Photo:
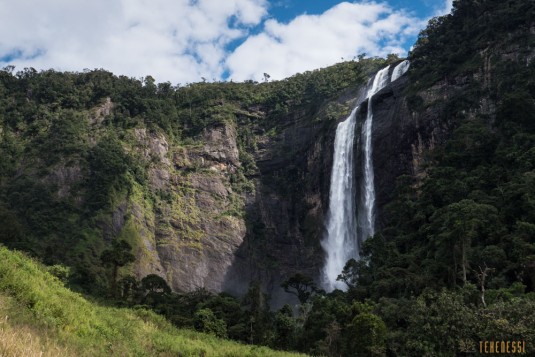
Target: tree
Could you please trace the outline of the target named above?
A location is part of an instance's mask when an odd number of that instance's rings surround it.
[[[101,255],[101,260],[104,266],[111,268],[112,272],[111,289],[112,295],[117,296],[117,280],[119,268],[124,266],[135,261],[135,256],[131,252],[131,245],[123,240],[113,240],[112,243],[112,248],[103,251]]]
[[[136,292],[138,291],[138,287],[139,283],[135,277],[131,275],[128,275],[118,280],[118,292],[120,297],[124,300],[130,300],[136,298]]]
[[[343,269],[341,274],[337,276],[337,281],[342,281],[347,285],[349,289],[355,288],[357,284],[358,280],[358,276],[359,266],[358,262],[352,258],[347,261]]]
[[[477,203],[472,200],[463,200],[453,203],[438,211],[431,218],[438,232],[435,238],[438,245],[444,245],[450,248],[453,258],[454,272],[456,274],[460,259],[461,272],[463,284],[467,283],[467,273],[469,268],[468,255],[472,242],[488,234],[492,229],[493,224],[497,221],[497,209],[490,205]]]
[[[150,274],[146,276],[141,280],[141,285],[142,289],[146,292],[152,293],[165,294],[171,293],[171,289],[165,280],[161,277],[155,274]]]
[[[217,319],[212,310],[205,308],[197,311],[194,316],[194,325],[196,330],[199,331],[216,335],[218,337],[223,338],[227,338],[227,327],[224,321],[220,319]]]
[[[12,248],[17,247],[17,243],[21,241],[23,237],[23,226],[19,222],[17,216],[11,211],[1,206],[0,207],[0,242],[5,244]]]
[[[393,63],[398,62],[400,59],[398,54],[390,53],[392,54],[388,54],[386,59],[386,63],[390,64]]]
[[[481,301],[484,307],[488,307],[487,306],[485,299],[485,282],[487,277],[489,273],[493,271],[495,269],[490,268],[485,264],[483,269],[480,265],[479,268],[479,272],[476,272],[478,280],[480,284],[480,289],[481,293],[480,298],[481,296]]]
[[[247,294],[243,297],[242,304],[246,312],[247,319],[246,324],[247,324],[248,342],[252,344],[262,344],[267,342],[271,331],[272,331],[271,322],[271,315],[269,309],[268,298],[266,294],[262,291],[261,286],[258,282],[251,283]]]
[[[154,306],[163,302],[168,294],[171,294],[171,289],[165,280],[165,279],[158,275],[154,274],[149,274],[141,280],[141,294],[145,297],[144,301],[148,304]]]
[[[411,313],[407,316],[407,333],[399,343],[401,351],[397,351],[399,355],[419,356],[428,355],[444,356],[451,355],[453,351],[457,350],[461,341],[471,341],[479,339],[475,333],[481,320],[477,315],[473,305],[465,303],[465,294],[472,295],[477,292],[475,285],[468,284],[468,286],[455,291],[444,290],[437,292],[430,289],[411,302]],[[488,334],[493,336],[497,336],[493,334]]]
[[[280,286],[284,288],[285,292],[295,295],[299,300],[301,304],[305,304],[313,294],[318,292],[318,290],[312,278],[311,278],[300,273],[297,273],[285,281]]]
[[[349,326],[348,347],[349,352],[357,353],[360,356],[385,356],[387,331],[386,325],[379,316],[369,312],[364,312],[359,314],[354,318]]]
[[[112,188],[121,188],[128,185],[127,181],[124,179],[124,175],[127,171],[129,166],[129,158],[125,153],[119,140],[113,136],[103,139],[96,145],[92,148],[88,154],[88,161],[91,174],[88,180],[88,190],[87,205],[94,211],[106,207],[110,204],[110,197]]]
[[[275,346],[280,349],[287,350],[293,348],[295,344],[296,326],[296,322],[293,316],[292,310],[290,306],[286,304],[276,313],[275,318],[275,327],[276,331]]]

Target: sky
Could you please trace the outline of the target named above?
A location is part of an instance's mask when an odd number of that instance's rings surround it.
[[[0,0],[0,68],[13,64],[18,71],[30,66],[38,70],[80,71],[101,68],[119,75],[141,78],[150,75],[158,82],[170,82],[174,85],[202,81],[234,80],[261,80],[265,72],[273,79],[282,79],[297,73],[324,67],[365,54],[369,56],[385,56],[392,52],[404,57],[430,18],[448,13],[453,0],[394,0],[372,1],[298,0],[22,0]]]

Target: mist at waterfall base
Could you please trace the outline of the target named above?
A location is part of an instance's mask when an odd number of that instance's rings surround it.
[[[329,208],[326,225],[326,235],[321,243],[326,255],[325,264],[322,273],[322,287],[327,291],[332,291],[336,289],[345,290],[347,285],[337,279],[347,261],[352,258],[358,259],[360,242],[375,233],[375,198],[374,175],[372,156],[373,152],[372,143],[373,112],[372,103],[373,95],[379,91],[391,82],[396,80],[408,70],[410,63],[406,60],[396,66],[389,77],[390,66],[385,67],[375,75],[372,84],[367,91],[367,115],[362,127],[361,136],[362,140],[363,172],[361,182],[355,182],[354,144],[355,140],[355,129],[357,122],[357,113],[361,102],[356,106],[345,120],[339,123],[336,131],[329,198]],[[356,199],[356,185],[360,185],[360,198]]]

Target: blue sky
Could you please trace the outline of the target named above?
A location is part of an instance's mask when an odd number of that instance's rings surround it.
[[[270,2],[270,8],[269,15],[275,18],[282,22],[289,22],[294,18],[304,13],[318,15],[338,4],[343,1],[331,0],[323,0],[319,1],[309,0],[276,0]],[[451,7],[450,2],[437,0],[387,0],[382,2],[388,3],[393,9],[402,9],[414,15],[419,18],[426,19],[445,12],[446,7]],[[418,36],[413,36],[409,42],[413,43]]]
[[[405,55],[428,19],[449,12],[451,0],[322,1],[316,0],[137,0],[52,0],[45,3],[41,0],[0,0],[0,67],[13,64],[19,69],[26,67],[74,71],[97,68],[103,68],[113,72],[139,78],[150,74],[159,82],[168,81],[174,84],[200,81],[202,77],[212,80],[230,80],[261,79],[265,71],[274,79],[281,79],[296,73],[328,66],[345,59],[350,59],[362,53],[372,56],[384,56],[389,53]]]
[[[299,15],[304,13],[313,14],[320,14],[341,2],[336,0],[324,0],[320,1],[308,0],[276,0],[274,1],[270,1],[271,8],[270,13],[273,17],[286,22]],[[399,9],[405,9],[410,12],[413,12],[421,17],[429,17],[444,7],[444,3],[439,1],[427,0],[387,0],[386,2],[393,7]]]

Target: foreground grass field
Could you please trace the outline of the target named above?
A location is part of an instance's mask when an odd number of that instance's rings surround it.
[[[10,251],[0,245],[0,356],[182,356],[300,356],[296,354],[273,351],[263,347],[243,345],[192,331],[177,329],[160,316],[148,311],[98,306],[64,287],[58,279],[47,273],[43,266],[20,253]]]

